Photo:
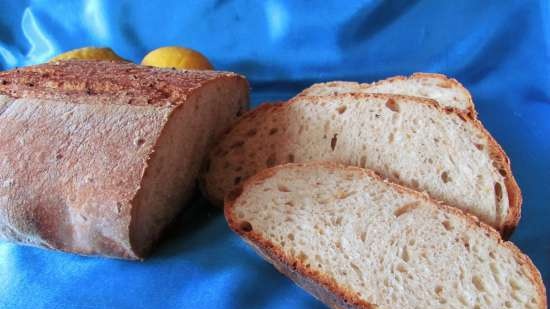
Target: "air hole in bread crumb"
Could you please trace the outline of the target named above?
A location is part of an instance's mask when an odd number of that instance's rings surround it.
[[[400,264],[397,265],[396,270],[399,272],[403,273],[407,272],[406,266],[400,263]]]
[[[408,263],[410,260],[410,254],[407,246],[404,246],[402,250],[402,252],[401,257],[404,262]]]
[[[470,247],[469,238],[468,240],[465,236],[462,240],[462,242],[464,246],[467,250],[468,251],[470,251]]]
[[[333,138],[331,140],[331,148],[334,152],[337,142],[337,135],[339,134],[334,134]]]
[[[478,291],[483,292],[485,291],[485,287],[482,280],[479,276],[475,275],[472,278],[472,283]]]
[[[484,149],[484,145],[482,144],[475,144],[475,146],[479,151],[480,149],[480,151]]]
[[[353,191],[338,191],[335,195],[336,198],[339,199],[345,199],[350,196],[354,195],[357,192]]]
[[[521,285],[515,280],[517,279],[511,278],[510,277],[509,283],[513,291],[514,290],[519,290],[521,289]]]
[[[277,187],[280,192],[290,192],[290,190],[287,186],[283,184],[279,184],[278,187]]]
[[[436,144],[439,143],[439,139],[437,138],[435,138],[433,139]]]
[[[134,143],[135,143],[135,145],[139,147],[143,145],[145,143],[145,139],[143,138],[137,138]]]
[[[272,153],[266,160],[266,166],[268,167],[272,167],[276,165],[276,154]]]
[[[439,285],[437,285],[434,290],[434,292],[438,295],[442,294],[443,290],[443,287]]]
[[[507,175],[507,174],[506,170],[502,169],[499,169],[499,173],[503,176],[506,177]]]
[[[413,210],[419,206],[419,203],[417,202],[411,202],[400,207],[394,211],[394,215],[397,217],[399,217],[404,214],[408,212]]]
[[[411,186],[416,189],[419,188],[419,184],[417,180],[416,179],[412,179],[411,182]]]
[[[397,172],[393,172],[392,175],[395,179],[399,180],[400,178],[400,174]]]
[[[500,202],[502,199],[502,188],[500,184],[500,183],[496,182],[494,186],[495,195],[498,202]]]
[[[389,143],[393,143],[394,139],[394,134],[392,133],[390,133],[388,137],[388,141]]]
[[[360,237],[361,241],[364,242],[366,241],[366,232],[361,232]]]
[[[247,221],[242,221],[239,225],[240,230],[244,232],[251,232],[253,229],[252,225]]]
[[[278,132],[278,128],[272,128],[271,130],[270,128],[269,135],[273,135]]]
[[[297,258],[299,261],[303,262],[307,260],[308,258],[308,257],[305,253],[301,251],[298,255]]]
[[[294,234],[291,233],[287,235],[287,238],[292,241],[295,239]]]
[[[452,231],[453,229],[453,227],[451,223],[449,222],[451,221],[446,220],[442,222],[443,227],[448,231]]]
[[[391,98],[387,100],[386,104],[385,104],[387,108],[388,108],[394,112],[398,112],[400,111],[399,106],[395,100]]]
[[[450,176],[449,176],[447,171],[445,171],[441,174],[441,178],[444,183],[447,183],[451,181],[451,180]]]
[[[359,165],[361,168],[365,168],[366,164],[366,158],[367,160],[366,156],[361,156],[360,159]]]
[[[348,108],[344,105],[339,107],[335,110],[337,110],[339,114],[343,114],[346,110]]]
[[[350,261],[350,265],[352,269],[356,272],[359,278],[363,278],[363,274],[359,267],[355,264],[351,262]]]

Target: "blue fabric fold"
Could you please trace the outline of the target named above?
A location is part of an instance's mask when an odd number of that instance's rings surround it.
[[[335,1],[312,2],[269,0],[256,2],[215,0],[199,1],[33,1],[5,0],[0,3],[0,70],[44,62],[63,51],[84,46],[109,46],[124,58],[137,62],[149,51],[160,46],[179,45],[197,49],[209,57],[216,68],[244,73],[251,81],[253,103],[288,99],[313,82],[337,79],[367,81],[419,71],[444,73],[459,79],[472,93],[481,120],[510,156],[514,173],[522,189],[524,201],[521,223],[511,239],[534,260],[546,283],[550,282],[550,133],[550,3],[546,0],[520,1]],[[143,262],[131,262],[78,256],[0,242],[0,308],[324,308],[322,304],[304,292],[266,263],[228,229],[221,213],[198,196],[187,207],[150,259]]]

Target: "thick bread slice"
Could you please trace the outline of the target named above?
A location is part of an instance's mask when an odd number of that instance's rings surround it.
[[[16,242],[90,255],[101,255],[133,259],[142,258],[192,193],[202,160],[213,141],[248,104],[248,85],[244,78],[232,73],[164,70],[117,62],[64,61],[60,63],[35,66],[0,73],[0,186],[0,237]]]
[[[370,168],[391,180],[428,193],[435,198],[479,216],[482,220],[506,234],[516,226],[520,214],[521,194],[511,172],[509,161],[499,146],[479,122],[460,113],[442,109],[430,100],[381,94],[341,94],[343,95],[315,97],[300,96],[285,104],[275,105],[265,105],[243,116],[220,141],[210,154],[208,164],[201,180],[206,193],[214,203],[221,201],[224,195],[252,175],[265,168],[284,163],[323,160]]]
[[[545,289],[540,274],[529,258],[520,252],[512,243],[503,241],[493,229],[457,209],[433,202],[427,195],[385,181],[371,172],[359,168],[323,163],[285,165],[265,170],[246,181],[243,187],[229,195],[226,201],[225,216],[231,228],[241,236],[280,271],[332,308],[536,308],[547,309]]]
[[[460,83],[455,79],[450,78],[442,74],[426,73],[416,73],[408,77],[402,76],[397,76],[372,83],[364,83],[337,81],[315,84],[304,90],[298,95],[313,96],[332,95],[346,93],[383,93],[415,96],[436,100],[441,107],[458,109],[473,118],[477,117],[472,98],[468,90]]]

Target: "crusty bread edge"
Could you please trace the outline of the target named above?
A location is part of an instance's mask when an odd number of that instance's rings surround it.
[[[427,195],[387,180],[378,175],[373,171],[353,166],[347,166],[330,162],[310,162],[308,163],[293,163],[276,166],[272,168],[265,169],[244,181],[242,185],[228,194],[225,200],[224,214],[230,228],[250,244],[282,273],[295,280],[301,286],[320,300],[334,308],[362,308],[366,309],[377,308],[375,304],[371,304],[354,296],[351,291],[339,286],[335,280],[327,275],[309,270],[300,260],[286,254],[272,242],[252,230],[248,231],[243,230],[233,215],[233,208],[244,191],[262,181],[274,175],[281,170],[287,168],[319,165],[334,170],[343,169],[362,173],[363,175],[385,183],[391,186],[399,192],[412,195],[445,211],[464,218],[471,228],[481,228],[487,236],[496,240],[498,244],[510,249],[520,265],[527,265],[531,281],[535,284],[541,305],[540,309],[547,309],[546,291],[540,273],[529,257],[521,252],[513,243],[503,240],[498,232],[490,226],[482,222],[476,217],[461,210],[432,199]]]
[[[463,92],[468,99],[468,106],[466,114],[468,115],[468,117],[476,119],[477,117],[477,112],[475,109],[472,97],[470,92],[457,80],[446,75],[438,73],[432,73],[418,72],[408,76],[396,76],[372,83],[372,85],[376,85],[383,82],[390,82],[393,80],[399,80],[420,79],[425,77],[439,79],[450,86],[446,88],[454,86],[462,92]],[[465,112],[463,110],[457,109],[463,113]]]
[[[504,239],[508,239],[517,226],[521,217],[522,197],[521,190],[513,175],[510,160],[503,149],[478,119],[468,118],[474,126],[481,130],[487,138],[490,157],[496,166],[494,166],[503,177],[508,196],[509,211],[500,229],[502,235]],[[451,112],[457,113],[457,111],[455,110]]]
[[[502,148],[477,118],[471,118],[467,113],[455,108],[442,108],[435,100],[413,96],[372,93],[348,93],[344,94],[330,95],[320,96],[324,98],[330,97],[339,98],[347,96],[351,97],[357,100],[364,100],[370,98],[380,98],[384,99],[395,98],[405,99],[434,108],[442,112],[458,118],[463,121],[468,122],[480,130],[488,142],[490,156],[495,164],[497,169],[504,178],[504,183],[508,196],[509,211],[499,230],[505,239],[509,237],[519,222],[521,213],[521,206],[522,202],[521,191],[513,175],[509,159]],[[257,114],[266,110],[274,110],[282,108],[288,104],[299,104],[299,101],[308,98],[315,101],[315,96],[297,96],[286,102],[274,104],[263,104],[256,108],[244,114],[221,136],[220,141],[224,139],[235,128],[241,123],[248,119],[255,118]],[[199,177],[200,187],[202,192],[213,205],[223,207],[223,201],[216,198],[208,192],[208,188],[205,184],[205,175],[208,173],[209,163],[216,151],[223,151],[219,148],[220,144],[219,142],[208,155]]]
[[[455,108],[456,110],[461,112],[467,114],[469,118],[477,119],[477,115],[471,94],[459,81],[455,79],[439,73],[430,73],[418,72],[408,76],[399,75],[369,83],[361,83],[350,81],[334,81],[315,84],[316,85],[324,85],[341,82],[346,83],[352,83],[357,85],[361,87],[363,86],[368,87],[376,86],[385,83],[390,83],[397,80],[402,81],[425,78],[433,78],[441,80],[444,84],[448,85],[446,87],[442,86],[440,87],[448,88],[455,87],[465,94],[468,99],[468,106],[466,110]],[[299,93],[296,97],[303,96],[313,96],[309,94],[309,88],[307,88]],[[405,94],[398,94],[401,95],[407,95]]]

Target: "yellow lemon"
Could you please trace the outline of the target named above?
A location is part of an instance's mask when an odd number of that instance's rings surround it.
[[[125,61],[124,59],[117,55],[114,51],[109,48],[91,47],[84,47],[82,48],[76,49],[65,52],[51,59],[50,62],[57,61],[72,59],[89,60],[112,60]]]
[[[143,59],[141,63],[143,65],[165,68],[189,69],[202,70],[211,70],[213,67],[205,56],[194,50],[186,48],[174,46],[169,46],[167,47],[162,47],[149,52]]]

